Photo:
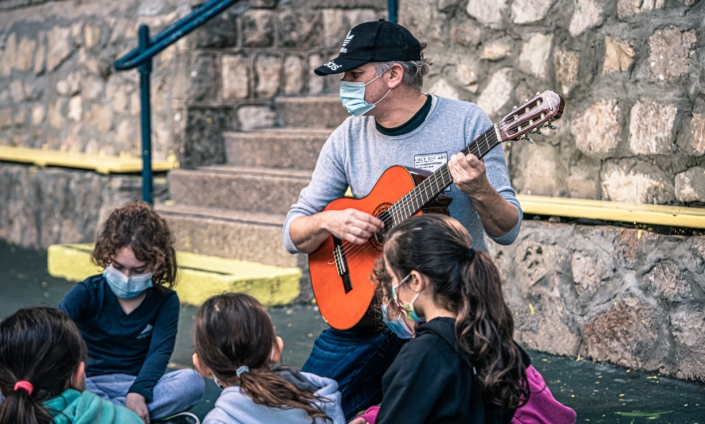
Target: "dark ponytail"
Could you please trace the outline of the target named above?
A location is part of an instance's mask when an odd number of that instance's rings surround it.
[[[455,333],[458,344],[475,366],[485,402],[506,409],[514,409],[526,403],[530,394],[520,350],[513,341],[514,324],[512,314],[503,297],[499,273],[491,258],[486,253],[473,250],[468,232],[458,221],[444,215],[428,214],[406,220],[390,231],[384,247],[384,257],[391,269],[401,278],[414,270],[429,277],[433,285],[434,303],[456,314]],[[378,280],[384,282],[383,274],[377,269]]]
[[[0,389],[5,399],[0,405],[0,424],[49,424],[54,422],[50,412],[42,403],[58,396],[69,387],[72,374],[76,371],[80,362],[86,359],[86,347],[76,326],[61,310],[42,307],[21,309],[0,323]],[[31,390],[22,383],[18,385],[19,381],[31,383]]]
[[[306,411],[313,421],[318,418],[332,421],[314,401],[326,401],[315,395],[313,391],[301,390],[272,371],[271,355],[276,343],[276,337],[270,317],[260,303],[250,295],[239,293],[227,293],[209,298],[198,310],[195,326],[195,349],[201,363],[210,369],[216,378],[228,386],[238,384],[241,390],[257,404],[280,409],[300,408]],[[238,376],[238,369],[244,366],[249,369]]]

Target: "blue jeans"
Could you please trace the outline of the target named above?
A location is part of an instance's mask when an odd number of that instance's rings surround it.
[[[153,399],[147,406],[152,419],[161,419],[189,409],[201,401],[205,390],[205,383],[202,376],[193,370],[184,369],[167,373],[160,378],[153,390]],[[92,377],[86,379],[86,389],[102,398],[124,407],[127,394],[136,377],[124,374],[112,374]]]
[[[346,420],[353,418],[356,413],[380,402],[382,398],[382,377],[394,360],[404,342],[386,328],[379,332],[371,334],[360,334],[349,331],[342,331],[331,329],[324,330],[315,342],[311,353],[303,367],[303,371],[334,379],[338,382],[342,397],[342,407]]]

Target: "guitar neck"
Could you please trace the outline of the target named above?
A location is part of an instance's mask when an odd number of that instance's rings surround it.
[[[391,206],[388,211],[393,219],[394,225],[412,216],[430,201],[440,194],[449,186],[453,183],[447,162],[440,167],[420,184]],[[471,153],[481,159],[502,142],[498,135],[497,127],[494,125],[460,151],[466,155]]]

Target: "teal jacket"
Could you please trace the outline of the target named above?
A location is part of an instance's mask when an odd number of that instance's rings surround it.
[[[56,424],[142,424],[143,422],[137,414],[125,407],[119,406],[107,401],[88,391],[79,392],[73,389],[68,389],[58,397],[48,400],[44,404],[49,410]]]

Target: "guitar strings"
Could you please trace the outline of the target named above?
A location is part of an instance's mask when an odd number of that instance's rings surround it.
[[[390,207],[387,211],[389,212],[387,218],[382,220],[386,227],[391,222],[393,227],[395,221],[395,211],[403,218],[398,221],[408,218],[418,212],[424,204],[437,195],[442,193],[445,188],[453,182],[447,163],[440,167],[440,169],[424,180],[417,186]],[[496,134],[492,127],[460,151],[465,154],[472,152],[472,147],[475,147],[475,153],[479,160],[500,143],[497,142]],[[351,260],[363,252],[372,243],[370,239],[362,244],[356,244],[343,240],[341,244],[343,252],[347,260]],[[480,142],[484,138],[487,148],[484,152]],[[443,188],[439,189],[438,178],[441,177],[441,184]],[[438,193],[434,194],[433,183],[435,183]],[[445,184],[446,176],[450,180],[449,184]],[[329,261],[329,265],[334,265],[336,261]],[[424,197],[430,198],[424,202]],[[428,195],[429,189],[432,195]],[[489,131],[490,136],[486,135]],[[407,217],[403,217],[406,213]]]
[[[389,213],[389,217],[383,220],[386,226],[391,221],[394,225],[394,211],[392,210],[395,206],[403,212],[407,213],[410,217],[420,210],[424,202],[424,197],[428,192],[429,188],[433,194],[432,183],[436,183],[438,192],[431,196],[427,196],[431,198],[441,193],[446,186],[452,183],[452,177],[447,163],[440,168],[438,173],[434,173],[422,182],[388,209]],[[483,134],[487,149],[484,153],[479,142],[482,136],[475,140],[461,151],[466,154],[471,152],[471,149],[474,145],[478,158],[482,158],[492,149],[498,145],[494,131],[491,132],[491,138],[486,135],[493,128],[491,128]],[[342,240],[343,252],[347,258],[351,260],[356,257],[361,253],[370,245],[371,239],[364,243],[359,245]],[[438,176],[440,176],[443,189],[438,190]],[[446,176],[450,180],[449,184],[445,184]],[[328,263],[332,265],[335,264],[334,260]]]

